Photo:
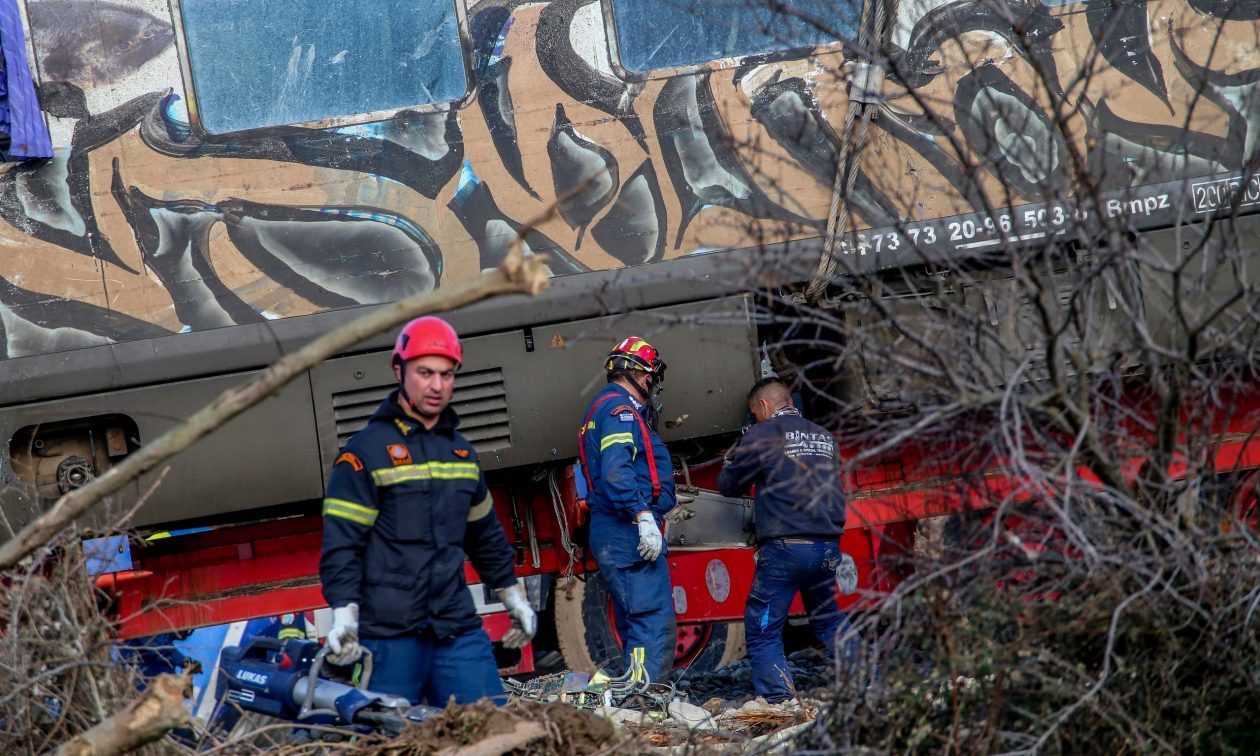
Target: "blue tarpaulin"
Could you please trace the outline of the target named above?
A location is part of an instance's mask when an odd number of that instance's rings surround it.
[[[10,136],[10,145],[4,156],[9,160],[27,160],[53,157],[51,140],[26,59],[26,43],[20,14],[15,0],[0,0],[0,45],[3,49],[3,87],[7,91],[0,114],[0,119],[7,118],[7,124],[0,125]]]

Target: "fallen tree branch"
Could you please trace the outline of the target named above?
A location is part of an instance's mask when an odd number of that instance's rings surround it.
[[[191,693],[191,678],[179,675],[166,674],[155,677],[141,696],[116,713],[90,729],[75,736],[55,750],[55,756],[106,756],[128,752],[161,738],[172,729],[188,723],[188,715],[184,705],[184,698]]]
[[[35,519],[0,548],[0,569],[10,568],[45,543],[102,499],[186,448],[278,390],[307,369],[364,340],[424,314],[449,310],[488,298],[509,294],[535,294],[549,286],[544,256],[523,257],[519,235],[501,266],[470,280],[449,285],[386,305],[313,341],[297,351],[278,360],[255,377],[224,392],[184,422],[138,450],[88,484],[62,495],[50,509]]]
[[[524,747],[534,741],[544,738],[547,734],[543,726],[537,722],[521,721],[511,732],[489,736],[476,743],[461,747],[444,749],[438,756],[499,756]]]

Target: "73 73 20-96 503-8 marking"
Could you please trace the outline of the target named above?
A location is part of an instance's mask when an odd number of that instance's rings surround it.
[[[976,213],[922,221],[846,234],[839,246],[842,255],[882,257],[876,264],[882,266],[904,264],[936,250],[975,251],[1007,244],[1018,244],[1064,235],[1078,224],[1109,219],[1122,219],[1134,230],[1157,228],[1185,221],[1190,214],[1207,214],[1236,208],[1250,212],[1260,209],[1260,174],[1249,176],[1235,175],[1196,182],[1174,181],[1135,187],[1101,196],[1096,204],[1075,199],[1013,207],[991,214]]]

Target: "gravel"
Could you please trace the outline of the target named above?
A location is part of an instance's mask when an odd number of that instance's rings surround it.
[[[725,668],[708,672],[696,672],[689,670],[680,670],[674,674],[674,683],[679,694],[695,704],[700,705],[714,698],[720,698],[729,706],[738,706],[754,698],[750,662],[746,657]],[[830,688],[834,680],[834,670],[828,653],[821,649],[813,648],[803,648],[787,654],[788,666],[798,693],[811,698],[821,698]]]

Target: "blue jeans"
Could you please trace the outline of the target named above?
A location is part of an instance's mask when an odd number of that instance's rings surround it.
[[[676,633],[670,629],[669,621],[674,611],[669,570],[665,556],[660,556],[652,562],[641,561],[626,567],[617,567],[601,562],[596,552],[600,573],[607,584],[613,599],[616,629],[623,642],[623,670],[629,670],[633,651],[637,647],[644,648],[644,665],[652,682],[666,681],[673,668]]]
[[[489,638],[483,629],[478,628],[450,638],[439,639],[429,635],[412,635],[389,638],[363,638],[360,643],[373,654],[373,670],[368,686],[372,691],[405,697],[415,704],[425,703],[435,707],[445,707],[453,695],[456,703],[465,704],[490,697],[496,705],[504,704],[506,699]]]
[[[769,540],[760,548],[754,579],[746,605],[745,624],[747,653],[750,659],[755,693],[773,704],[795,696],[794,684],[785,658],[782,632],[788,616],[789,608],[797,592],[801,593],[810,626],[819,641],[832,649],[838,631],[846,621],[837,604],[834,570],[841,553],[837,541],[812,540],[804,543],[791,543],[780,540]]]

